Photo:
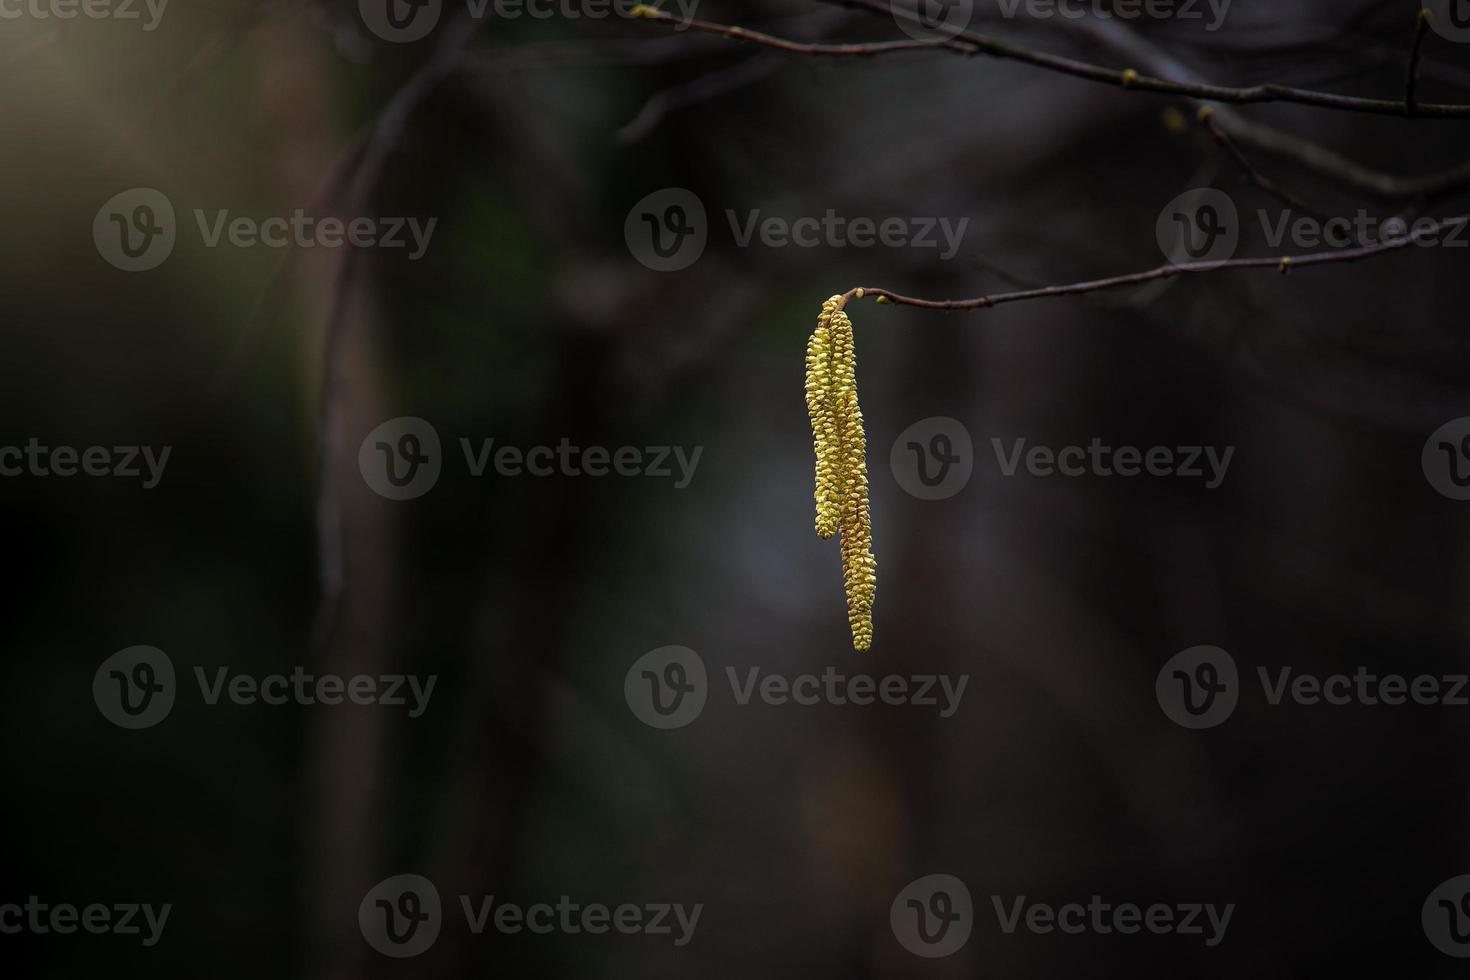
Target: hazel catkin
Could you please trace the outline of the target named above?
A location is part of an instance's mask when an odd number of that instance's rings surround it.
[[[816,464],[814,499],[816,508],[815,528],[819,538],[830,539],[837,532],[840,516],[839,456],[837,431],[832,395],[833,373],[830,322],[838,297],[832,297],[824,306],[808,345],[806,361],[806,400],[812,426]]]

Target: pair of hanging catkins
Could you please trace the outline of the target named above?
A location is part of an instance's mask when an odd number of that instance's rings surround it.
[[[839,534],[848,612],[854,648],[863,652],[871,648],[873,632],[872,609],[876,591],[876,563],[871,551],[871,522],[868,493],[865,432],[857,395],[852,322],[843,309],[844,297],[837,295],[825,302],[806,352],[806,399],[813,430],[816,461],[815,476],[816,532],[824,540]]]

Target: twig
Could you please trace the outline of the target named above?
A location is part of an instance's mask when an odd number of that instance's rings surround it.
[[[63,39],[63,31],[59,28],[52,28],[45,33],[37,36],[4,53],[4,57],[0,57],[0,66],[9,67],[54,46]]]
[[[765,52],[756,52],[738,65],[702,76],[650,96],[632,121],[619,128],[616,134],[618,142],[626,145],[645,138],[672,112],[683,110],[734,91],[743,86],[753,85],[775,73],[784,64],[780,56]],[[803,23],[810,21],[815,30],[833,27],[850,19],[846,13],[835,10],[819,9],[799,17]],[[706,36],[697,37],[701,47],[707,44],[719,45]],[[605,42],[599,42],[598,47],[605,47]]]
[[[1239,148],[1229,134],[1217,125],[1214,118],[1214,110],[1208,106],[1202,106],[1196,116],[1206,131],[1231,157],[1249,180],[1258,188],[1283,202],[1292,208],[1325,220],[1327,215],[1258,170]]]
[[[967,56],[977,54],[1024,63],[1073,77],[1142,92],[1237,104],[1290,103],[1344,111],[1410,117],[1410,106],[1404,101],[1362,98],[1274,84],[1238,88],[1213,84],[1177,82],[1142,74],[1134,69],[1112,69],[1007,43],[970,31],[959,32],[953,39],[929,41],[901,41],[836,44],[794,41],[741,27],[679,17],[642,4],[633,13],[649,21],[680,26],[685,29],[721,35],[734,40],[760,44],[791,53],[843,57],[864,57],[914,50],[943,50]],[[1428,103],[1414,106],[1412,115],[1439,118],[1470,118],[1470,105]],[[840,3],[891,15],[923,25],[916,13],[869,0],[835,0]]]
[[[1185,275],[1237,270],[1274,269],[1284,274],[1297,268],[1340,263],[1348,263],[1390,253],[1436,236],[1445,229],[1470,224],[1470,214],[1439,221],[1401,236],[1349,249],[1298,256],[1258,257],[1232,260],[1204,261],[1166,265],[1145,271],[1101,279],[958,300],[929,300],[902,295],[882,288],[858,287],[844,294],[843,301],[872,297],[878,302],[945,311],[964,311],[986,309],[1006,304],[1037,299],[1056,298],[1110,290]]]
[[[645,102],[635,117],[616,132],[615,137],[619,144],[626,145],[645,139],[671,111],[694,105],[767,78],[778,66],[779,58],[768,54],[758,53],[735,65],[700,77],[686,84],[657,93]]]
[[[180,73],[103,156],[103,166],[110,166],[125,147],[139,140],[146,129],[150,126],[181,98],[191,85],[220,63],[237,45],[263,15],[261,8],[246,8],[236,15],[224,29],[193,56]]]
[[[1410,202],[1429,203],[1462,193],[1470,186],[1470,163],[1461,164],[1442,172],[1416,177],[1404,177],[1385,173],[1363,165],[1336,151],[1299,136],[1256,123],[1232,112],[1226,120],[1226,108],[1217,109],[1216,122],[1236,140],[1282,157],[1326,179],[1386,202]]]
[[[746,41],[797,54],[849,57],[866,57],[908,51],[927,51],[939,48],[966,55],[977,53],[974,45],[968,42],[946,41],[912,40],[852,43],[830,43],[797,41],[742,27],[695,19],[687,19],[647,6],[639,6],[634,9],[634,15],[650,21],[678,25],[683,29],[722,36],[728,39]]]
[[[1214,122],[1236,141],[1285,159],[1329,181],[1389,203],[1414,202],[1423,206],[1470,189],[1470,163],[1464,163],[1443,172],[1414,177],[1403,177],[1375,170],[1310,139],[1253,121],[1231,106],[1215,106]],[[1203,80],[1191,69],[1135,32],[1124,29],[1117,20],[1084,19],[1062,21],[1064,28],[1086,38],[1160,76],[1187,83],[1198,83]],[[846,4],[849,0],[825,0],[833,4]],[[1203,106],[1202,100],[1191,100],[1197,109]]]
[[[323,346],[322,386],[318,406],[319,436],[317,518],[319,601],[313,632],[313,646],[322,651],[331,642],[344,583],[341,487],[343,371],[341,359],[350,318],[347,313],[356,256],[350,249],[339,268],[332,310],[326,325]],[[351,180],[345,203],[349,214],[362,214],[387,162],[412,114],[454,70],[480,23],[466,14],[445,29],[431,58],[390,100],[360,144],[354,141],[345,157],[356,160],[355,175],[334,167],[344,181]]]
[[[1428,104],[1416,106],[1412,114],[1408,102],[1346,96],[1309,89],[1273,84],[1239,87],[1223,86],[1201,81],[1178,81],[1143,75],[1133,69],[1117,70],[1016,46],[970,30],[958,32],[955,39],[974,45],[980,53],[1019,61],[1088,80],[1161,94],[1181,95],[1209,101],[1239,104],[1290,103],[1344,111],[1401,116],[1422,115],[1443,118],[1470,118],[1470,104]],[[915,12],[878,0],[828,0],[838,4],[896,17],[923,26],[923,19]]]
[[[1416,27],[1407,72],[1405,103],[1407,107],[1407,114],[1412,117],[1417,114],[1417,101],[1416,97],[1423,42],[1429,28],[1429,10],[1421,8],[1416,18]]]

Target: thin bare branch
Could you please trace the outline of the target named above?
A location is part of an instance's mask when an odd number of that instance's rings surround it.
[[[1111,290],[1180,276],[1229,271],[1272,269],[1284,274],[1299,268],[1354,262],[1387,254],[1437,238],[1442,231],[1470,224],[1470,214],[1441,220],[1421,226],[1407,234],[1348,249],[1297,256],[1277,256],[1171,264],[1144,271],[1107,278],[958,300],[930,300],[902,295],[883,288],[858,287],[845,294],[843,300],[873,298],[878,302],[944,311],[971,311],[1024,301],[1072,296]]]
[[[13,48],[5,51],[4,56],[0,58],[0,66],[10,67],[51,48],[61,41],[64,32],[59,28],[53,28]]]
[[[644,19],[799,54],[840,57],[866,57],[914,50],[940,50],[967,56],[981,55],[1020,62],[1068,76],[1140,92],[1196,98],[1207,101],[1239,104],[1290,103],[1342,111],[1407,117],[1470,118],[1470,104],[1427,103],[1411,106],[1407,101],[1364,98],[1273,84],[1240,88],[1210,84],[1172,81],[1143,74],[1132,68],[1118,70],[1026,48],[971,31],[963,31],[949,39],[851,43],[800,42],[736,26],[698,20],[688,20],[642,4],[633,11]],[[840,3],[886,14],[922,25],[918,14],[873,0],[835,0]]]
[[[194,55],[177,76],[103,156],[104,166],[110,165],[123,150],[140,140],[144,132],[185,95],[194,84],[224,59],[259,21],[263,14],[262,8],[247,7],[232,18],[225,28]]]
[[[1248,180],[1259,189],[1285,203],[1289,207],[1312,216],[1325,219],[1326,214],[1260,171],[1239,148],[1229,134],[1215,123],[1213,108],[1203,105],[1196,116],[1205,130],[1236,163]]]
[[[350,322],[348,311],[357,259],[356,251],[348,249],[340,267],[331,313],[325,328],[322,359],[322,384],[318,405],[319,436],[317,517],[319,602],[314,629],[314,647],[324,650],[332,638],[344,584],[342,511],[339,474],[343,450],[342,409],[344,379],[341,356]],[[451,24],[441,35],[433,55],[388,102],[368,133],[350,146],[343,159],[355,161],[355,165],[334,167],[334,175],[348,182],[346,200],[348,214],[363,214],[390,154],[395,149],[412,114],[455,69],[480,24],[467,14]]]
[[[958,54],[969,55],[978,53],[972,43],[957,41],[934,41],[913,39],[896,41],[850,43],[830,43],[797,41],[742,27],[695,19],[687,19],[647,6],[641,6],[634,9],[635,15],[650,21],[675,25],[683,29],[722,36],[729,39],[749,42],[796,54],[844,57],[867,57],[900,52],[946,49]]]
[[[1470,188],[1470,163],[1463,163],[1439,173],[1408,177],[1378,171],[1310,139],[1249,119],[1233,106],[1215,104],[1213,121],[1235,141],[1284,159],[1328,181],[1388,203],[1410,202],[1422,206],[1456,195]],[[1060,22],[1065,30],[1085,38],[1159,76],[1186,83],[1199,83],[1204,80],[1193,70],[1137,32],[1129,30],[1116,20],[1085,18]],[[1203,100],[1191,99],[1196,110],[1206,104]],[[848,0],[825,0],[833,4],[845,4]]]
[[[1408,115],[1413,116],[1417,114],[1417,90],[1423,42],[1429,28],[1429,10],[1421,8],[1416,19],[1416,25],[1407,72],[1405,101]]]
[[[633,119],[618,130],[615,138],[620,145],[627,145],[646,138],[670,112],[706,101],[769,77],[778,66],[779,57],[763,53],[758,53],[735,65],[700,77],[686,84],[657,93],[647,100]]]

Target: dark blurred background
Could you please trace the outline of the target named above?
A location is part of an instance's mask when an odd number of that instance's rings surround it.
[[[0,19],[0,298],[0,446],[171,446],[163,479],[3,477],[7,681],[0,689],[0,902],[173,904],[159,943],[119,935],[0,935],[7,976],[380,977],[1458,976],[1464,968],[1427,938],[1420,907],[1442,881],[1470,871],[1465,707],[1268,704],[1255,672],[1451,674],[1469,669],[1470,528],[1465,503],[1436,492],[1420,461],[1431,432],[1470,412],[1470,251],[1437,246],[1296,272],[1224,271],[1100,294],[953,314],[853,302],[879,573],[874,650],[850,649],[837,546],[811,533],[811,438],[802,394],[804,346],[823,299],[862,284],[946,299],[1148,269],[1165,260],[1154,232],[1162,209],[1192,187],[1226,191],[1243,217],[1238,256],[1275,255],[1254,216],[1284,212],[1195,121],[1195,104],[937,49],[867,58],[810,58],[626,17],[467,17],[451,2],[427,38],[399,44],[373,34],[355,3],[173,3],[152,30],[117,19]],[[972,29],[1112,67],[1402,99],[1418,3],[1235,0],[1217,32],[1198,21],[1008,18],[995,0],[978,0]],[[1465,165],[1470,124],[1263,104],[1224,112],[1222,125],[1268,127],[1379,172],[1412,179]],[[457,896],[554,903],[564,893],[581,902],[704,904],[692,942],[647,935],[470,935]],[[404,250],[205,247],[192,211],[264,217],[302,209],[317,215],[436,218],[428,253],[412,262]],[[1113,902],[1235,904],[1227,936],[1004,934],[990,898]],[[915,706],[737,704],[724,670],[800,673],[969,675],[953,717]],[[1004,476],[991,444],[1236,447],[1227,479]],[[516,445],[703,447],[693,478],[471,475],[458,440]],[[286,674],[435,675],[429,707],[206,704],[193,673]],[[823,216],[969,219],[961,249],[739,246],[725,215]],[[1160,710],[1154,679],[1170,656],[1203,643],[1227,649],[1241,669],[1240,708],[1220,727],[1189,731]],[[409,872],[434,881],[446,907],[440,940],[413,960],[380,956],[359,930],[358,905],[378,881]],[[1375,193],[1242,139],[1252,163],[1327,215],[1461,214],[1470,194]],[[697,16],[804,40],[904,39],[894,18],[821,2],[700,0]],[[924,960],[894,938],[889,906],[908,882],[938,872],[962,878],[974,898],[974,935],[954,956]],[[687,728],[656,730],[629,710],[623,679],[638,657],[669,644],[692,648],[709,668],[709,705]],[[178,213],[176,248],[157,269],[123,272],[101,256],[91,228],[105,201],[139,186],[162,191]],[[164,650],[178,672],[177,703],[159,725],[126,731],[100,711],[91,685],[104,659],[135,644]],[[400,416],[426,419],[442,441],[443,472],[430,492],[402,502],[375,494],[358,467],[364,437]],[[934,415],[957,419],[974,439],[973,479],[944,501],[906,493],[889,459],[899,433]],[[634,204],[665,188],[687,188],[706,208],[708,247],[685,269],[648,269],[624,232]],[[1432,31],[1423,38],[1419,99],[1470,101],[1470,46]]]

